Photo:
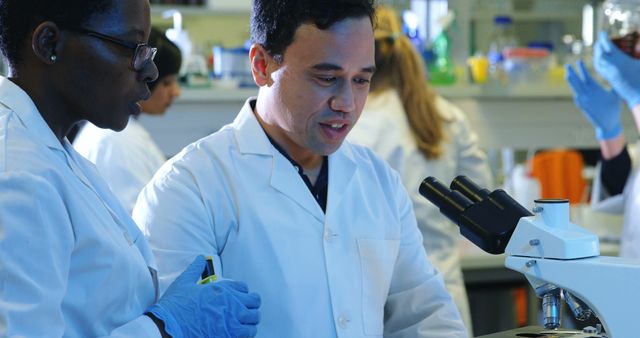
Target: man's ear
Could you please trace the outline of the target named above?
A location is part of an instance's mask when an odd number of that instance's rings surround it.
[[[255,82],[259,87],[272,84],[270,67],[276,62],[261,44],[253,44],[250,49],[249,54],[252,74]]]
[[[59,57],[58,52],[59,52],[61,32],[60,28],[55,23],[48,21],[40,23],[33,31],[31,42],[31,47],[35,56],[43,62],[50,65],[56,63]]]

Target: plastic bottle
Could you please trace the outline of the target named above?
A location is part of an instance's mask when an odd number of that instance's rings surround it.
[[[436,37],[433,42],[432,51],[434,54],[434,59],[428,63],[428,72],[430,84],[438,85],[449,85],[454,83],[456,79],[455,74],[455,66],[451,54],[451,42],[448,34],[448,30],[455,17],[454,13],[451,11],[439,20],[439,24],[442,26],[442,30]]]
[[[490,42],[487,56],[489,60],[489,72],[491,78],[505,84],[507,79],[504,69],[504,50],[508,48],[513,48],[517,46],[517,41],[512,32],[512,19],[508,16],[496,16],[494,19],[494,26]]]
[[[640,58],[640,0],[606,0],[603,5],[603,21],[602,25],[603,29],[617,46],[626,53],[636,58]]]

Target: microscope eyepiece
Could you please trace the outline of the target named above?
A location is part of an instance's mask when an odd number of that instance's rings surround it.
[[[467,177],[462,175],[458,175],[451,183],[450,188],[453,190],[459,191],[467,198],[475,203],[480,202],[488,197],[490,193],[489,189],[485,189],[480,187]]]
[[[526,216],[531,216],[530,212],[520,205],[502,190],[498,189],[492,192],[486,189],[481,188],[466,176],[458,176],[452,181],[450,190],[433,177],[427,177],[419,187],[420,194],[437,206],[442,214],[459,226],[461,234],[486,252],[494,254],[503,254],[505,248],[520,218]]]
[[[425,178],[419,188],[419,193],[439,208],[441,212],[452,221],[457,224],[462,213],[474,203],[458,192],[451,190],[438,181],[435,177],[429,177]]]

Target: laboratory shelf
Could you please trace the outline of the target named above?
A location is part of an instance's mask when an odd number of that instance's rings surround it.
[[[448,86],[432,86],[433,89],[441,95],[450,99],[466,99],[470,98],[493,99],[551,99],[555,98],[566,99],[573,97],[571,91],[566,84],[542,84],[534,84],[494,85],[459,84]],[[214,86],[209,88],[182,88],[181,94],[177,101],[182,102],[244,102],[248,97],[257,95],[258,87],[238,88],[234,88],[216,87]]]
[[[471,84],[463,84],[448,86],[432,86],[439,94],[451,99],[466,98],[499,99],[528,99],[543,98],[548,99],[559,98],[564,99],[572,97],[572,93],[569,87],[564,83],[553,84],[545,83],[533,83],[529,84],[525,83],[518,84],[496,85],[487,84],[483,85]]]
[[[251,9],[243,7],[209,7],[205,5],[157,5],[155,4],[151,6],[151,15],[162,15],[165,11],[174,9],[186,16],[204,16],[227,15],[232,14],[243,15],[247,15]]]
[[[582,19],[580,16],[573,13],[558,13],[548,12],[542,13],[538,12],[534,13],[522,12],[502,12],[498,13],[494,12],[478,12],[471,15],[470,19],[476,21],[492,21],[496,15],[509,15],[515,22],[536,21],[569,21],[573,20],[578,21]]]

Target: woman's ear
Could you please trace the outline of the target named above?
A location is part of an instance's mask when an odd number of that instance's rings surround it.
[[[38,25],[34,30],[32,35],[31,46],[34,55],[44,63],[52,65],[59,59],[58,51],[61,31],[55,23],[47,21]]]
[[[261,44],[253,44],[250,49],[249,54],[252,74],[255,82],[259,87],[267,85],[270,85],[272,81],[270,72],[269,65],[275,61],[269,54]]]

